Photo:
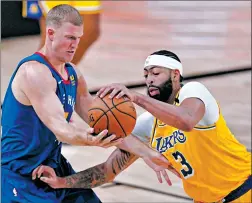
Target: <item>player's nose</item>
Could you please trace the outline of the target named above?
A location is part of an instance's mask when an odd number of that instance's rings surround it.
[[[148,76],[146,80],[147,85],[153,85],[154,81],[153,77],[149,76]]]

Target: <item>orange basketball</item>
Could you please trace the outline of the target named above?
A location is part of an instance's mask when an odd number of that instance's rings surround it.
[[[125,96],[119,99],[114,98],[110,99],[108,93],[104,98],[97,97],[95,98],[89,110],[88,109],[89,125],[90,127],[94,128],[94,134],[99,134],[102,130],[107,129],[108,131],[108,135],[115,134],[118,138],[122,138],[128,136],[133,131],[136,121],[136,110],[133,103],[131,102],[129,98]]]

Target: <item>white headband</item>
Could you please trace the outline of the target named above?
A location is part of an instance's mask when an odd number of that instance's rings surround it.
[[[152,66],[161,66],[170,69],[175,69],[179,70],[181,77],[183,74],[183,69],[182,64],[178,61],[170,57],[169,57],[162,55],[152,55],[148,56],[145,62],[144,68],[150,68]]]

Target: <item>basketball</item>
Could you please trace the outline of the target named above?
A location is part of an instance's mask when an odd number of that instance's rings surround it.
[[[136,110],[133,104],[128,97],[124,96],[120,99],[114,98],[110,99],[108,93],[104,98],[96,97],[93,102],[92,105],[88,111],[89,125],[90,127],[94,128],[94,134],[98,134],[102,131],[106,129],[108,130],[108,136],[114,133],[117,137],[115,139],[127,137],[133,131],[136,121]]]

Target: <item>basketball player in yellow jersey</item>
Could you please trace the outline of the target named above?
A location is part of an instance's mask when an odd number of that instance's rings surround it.
[[[124,86],[119,84],[115,84],[109,85],[101,89],[97,94],[102,97],[112,90],[111,97],[119,97],[126,95],[136,104],[142,107],[148,111],[139,117],[135,128],[133,134],[143,140],[150,143],[151,147],[157,150],[166,157],[181,176],[185,192],[196,202],[251,202],[251,187],[252,183],[251,172],[251,155],[241,143],[239,143],[229,129],[224,119],[218,103],[204,85],[198,82],[192,82],[182,85],[183,68],[179,58],[174,53],[164,50],[152,53],[146,60],[144,68],[144,74],[148,91],[148,96],[131,91]]]
[[[251,170],[251,155],[242,144],[238,142],[227,126],[217,102],[204,85],[198,82],[192,82],[182,85],[183,68],[179,58],[173,53],[165,50],[161,50],[150,55],[146,60],[144,68],[144,73],[148,90],[148,96],[143,95],[129,90],[124,86],[119,84],[114,84],[106,86],[98,91],[97,95],[102,97],[111,91],[110,96],[120,97],[126,95],[135,103],[148,111],[139,116],[134,130],[132,134],[124,139],[123,143],[117,146],[118,148],[110,156],[106,162],[80,172],[75,175],[62,178],[56,176],[52,168],[45,166],[39,167],[33,171],[33,176],[40,175],[44,172],[49,175],[41,179],[54,188],[72,188],[77,187],[90,188],[98,186],[111,181],[122,171],[134,162],[141,154],[145,154],[149,151],[143,143],[139,143],[134,140],[134,136],[145,142],[165,156],[180,175],[182,179],[185,192],[197,203],[230,202],[236,203],[247,202],[251,202],[251,189],[252,185]],[[143,160],[157,172],[159,181],[162,182],[161,173],[170,185],[168,176],[164,169],[164,164],[159,167],[155,166],[158,162],[152,163],[147,158]],[[100,172],[93,177],[88,176],[91,170]],[[169,166],[168,168],[173,172],[175,171]]]
[[[63,4],[67,4],[77,9],[81,15],[83,19],[84,25],[84,34],[81,39],[79,45],[72,61],[71,60],[72,63],[77,65],[80,61],[90,46],[97,40],[100,35],[100,22],[101,2],[99,1],[39,1],[39,5],[41,9],[43,14],[39,21],[40,22],[41,38],[40,45],[39,49],[42,48],[45,42],[46,30],[45,21],[45,17],[47,14],[49,10],[58,5]]]

